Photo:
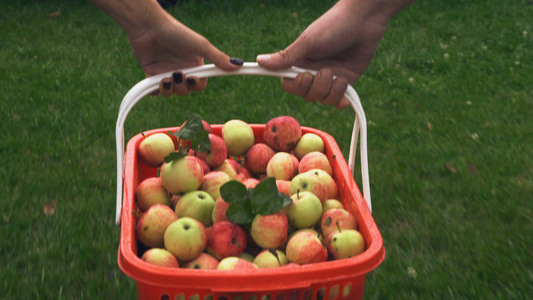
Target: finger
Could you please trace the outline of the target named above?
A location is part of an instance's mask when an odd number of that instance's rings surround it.
[[[180,72],[176,72],[172,74],[173,82],[173,90],[174,94],[179,95],[185,95],[189,93],[189,88],[186,82],[182,73]]]
[[[285,77],[281,79],[282,88],[287,92],[299,96],[303,96],[307,94],[313,82],[314,76],[308,72],[304,72],[297,75],[294,79],[286,78]]]
[[[207,86],[207,78],[199,78],[196,76],[191,76],[186,79],[187,85],[189,90],[192,91],[198,92],[204,90]]]
[[[328,95],[323,99],[320,102],[327,105],[337,105],[344,97],[344,95],[348,86],[348,80],[343,77],[336,77],[333,81],[331,88]]]
[[[311,86],[307,94],[302,97],[309,102],[314,102],[323,100],[330,92],[333,82],[333,73],[329,68],[325,68],[319,70],[315,77]]]
[[[303,44],[303,42],[300,42],[298,38],[296,41],[283,50],[275,53],[265,54],[261,54],[256,57],[256,60],[260,66],[264,67],[268,69],[283,69],[291,67],[295,65],[305,57],[306,53],[306,48]]]
[[[171,77],[166,77],[161,80],[159,84],[159,94],[164,97],[169,97],[173,95],[173,90],[172,81]]]
[[[203,40],[203,46],[198,48],[202,50],[200,55],[209,61],[219,68],[223,70],[228,71],[235,70],[239,68],[244,64],[244,60],[234,57],[229,57],[228,55],[221,51],[213,45],[206,39]]]
[[[341,110],[346,109],[346,108],[351,107],[351,102],[347,99],[349,98],[343,97],[340,102],[335,105],[336,108]]]

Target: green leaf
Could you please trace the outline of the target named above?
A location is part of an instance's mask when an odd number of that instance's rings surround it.
[[[168,163],[172,162],[172,161],[180,159],[186,156],[185,154],[178,152],[180,151],[176,151],[169,154],[169,155],[165,157],[165,162]]]
[[[270,177],[263,180],[258,184],[255,187],[252,193],[251,200],[251,205],[252,211],[256,214],[267,215],[276,213],[282,209],[285,206],[291,203],[292,201],[288,196],[278,191],[276,184],[276,181],[274,177]]]
[[[245,185],[240,182],[235,180],[231,180],[223,184],[220,188],[220,194],[222,198],[226,202],[233,204],[237,204],[245,202],[249,202],[247,189]]]
[[[229,221],[242,226],[247,227],[251,224],[255,216],[252,212],[249,200],[238,204],[233,203],[229,206],[226,212],[226,217]]]
[[[209,137],[209,132],[204,128],[201,116],[197,114],[193,114],[178,131],[174,134],[178,139],[183,140],[191,140],[191,148],[196,151],[201,152],[207,152],[211,145]]]

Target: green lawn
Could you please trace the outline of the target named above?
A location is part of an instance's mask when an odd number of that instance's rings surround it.
[[[533,110],[533,2],[526,0],[498,1],[420,0],[393,18],[372,64],[355,86],[361,98],[367,116],[370,172],[374,217],[384,239],[387,256],[383,264],[367,276],[365,299],[528,299],[533,293]],[[144,76],[133,57],[124,32],[113,21],[85,1],[32,0],[0,2],[0,111],[1,115],[0,180],[0,299],[135,299],[135,282],[123,274],[116,263],[120,228],[114,224],[115,202],[115,124],[121,99]],[[354,113],[307,102],[283,92],[277,79],[257,77],[212,78],[206,91],[179,98],[146,97],[133,109],[126,123],[126,139],[146,129],[180,125],[192,112],[215,124],[234,118],[260,124],[277,115],[291,114],[304,125],[330,132],[347,155]],[[279,50],[293,41],[306,26],[332,5],[333,1],[184,0],[170,12],[229,54],[252,62],[257,54]]]

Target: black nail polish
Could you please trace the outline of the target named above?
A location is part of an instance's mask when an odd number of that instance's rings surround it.
[[[234,64],[235,65],[242,66],[244,64],[244,60],[239,58],[232,57],[231,59],[230,57],[230,63]]]
[[[196,80],[192,78],[187,78],[187,84],[191,87],[197,86],[196,85]]]
[[[163,87],[165,90],[169,90],[171,88],[172,84],[170,80],[164,80],[163,83]]]
[[[173,73],[173,77],[174,83],[179,84],[181,84],[183,81],[183,76],[181,72],[177,73]]]

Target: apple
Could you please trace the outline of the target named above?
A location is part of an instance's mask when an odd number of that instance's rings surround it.
[[[289,180],[276,179],[276,185],[279,192],[283,193],[288,196],[290,196],[289,192],[291,183],[291,181]]]
[[[309,232],[316,236],[320,239],[321,242],[323,242],[323,237],[319,231],[318,231],[314,228],[301,228],[303,229],[298,229],[290,233],[288,240],[289,240],[296,234],[303,231]]]
[[[204,160],[203,160],[198,157],[194,156],[189,156],[192,157],[200,164],[200,165],[204,172],[204,175],[210,172],[211,170],[211,169]]]
[[[213,224],[212,219],[212,215],[215,204],[215,201],[207,192],[199,190],[191,191],[183,194],[177,203],[175,208],[175,212],[178,218],[185,217],[189,217],[197,220],[207,227]]]
[[[155,204],[163,204],[171,207],[171,201],[170,196],[168,192],[164,187],[159,177],[149,177],[140,182],[136,188],[134,192],[137,205],[140,210],[144,212],[150,207]]]
[[[298,169],[299,173],[303,173],[315,169],[320,169],[326,171],[330,175],[332,175],[332,168],[329,160],[325,154],[321,152],[315,151],[307,154],[300,159]]]
[[[161,166],[160,177],[165,188],[172,194],[178,194],[196,190],[200,187],[204,179],[204,172],[201,166],[196,159],[190,156],[185,156],[185,157],[166,163],[166,162]]]
[[[340,286],[336,285],[330,289],[329,294],[329,299],[335,299],[338,297],[339,293],[339,287]],[[342,299],[346,299],[349,295],[351,291],[351,284],[349,283],[344,286]],[[324,299],[326,298],[326,289],[327,288],[323,287],[318,290],[318,294]]]
[[[286,254],[290,262],[301,264],[306,264],[322,262],[327,261],[328,257],[328,253],[326,249],[319,238],[311,232],[306,231],[302,231],[293,235],[287,243],[286,248]]]
[[[280,116],[271,119],[265,124],[263,138],[264,138],[264,142],[276,151],[290,152],[295,147],[302,135],[301,127],[298,121],[294,118],[290,116]]]
[[[144,138],[140,144],[137,150],[138,157],[140,161],[151,167],[159,167],[163,163],[165,158],[171,153],[175,151],[174,143],[172,139],[168,134],[164,133],[154,133]]]
[[[202,160],[206,162],[206,163],[210,168],[214,168],[220,166],[226,159],[228,154],[226,144],[222,138],[214,134],[209,134],[209,138],[211,143],[211,145],[207,152],[199,152],[192,149],[189,150],[189,156],[195,156]]]
[[[212,170],[215,171],[221,171],[226,173],[229,174],[232,179],[237,180],[242,182],[244,179],[253,177],[253,174],[246,168],[240,165],[235,159],[231,158],[227,158],[224,163],[217,167]]]
[[[242,182],[246,187],[247,189],[254,188],[255,188],[260,181],[261,180],[259,180],[255,178],[247,178],[242,181]]]
[[[328,197],[328,189],[324,181],[320,179],[316,174],[315,176],[314,170],[303,173],[298,173],[291,181],[291,185],[289,191],[289,193],[291,196],[298,192],[302,192],[307,191],[312,193],[320,199],[321,205]]]
[[[187,151],[191,146],[191,140],[187,140],[181,139],[179,141],[179,145],[182,150]],[[213,130],[211,126],[207,121],[203,120],[202,119],[202,123],[204,128],[209,134],[213,133]],[[180,128],[184,126],[187,122],[186,120],[181,126]]]
[[[217,269],[220,270],[251,270],[258,269],[258,267],[254,264],[253,263],[241,258],[233,256],[232,256],[222,259],[219,263]]]
[[[269,146],[264,143],[257,143],[252,146],[245,154],[244,163],[245,167],[253,173],[256,174],[265,174],[269,160],[275,155],[275,151]]]
[[[227,221],[219,221],[206,229],[208,239],[205,251],[218,259],[222,259],[231,256],[238,256],[245,250],[247,243],[245,230],[242,227],[234,223]]]
[[[233,156],[241,156],[245,154],[254,144],[255,140],[254,132],[250,125],[243,121],[234,119],[226,122],[223,126],[221,131],[221,135],[223,139],[226,144],[228,153]]]
[[[183,195],[179,194],[175,194],[177,195],[172,195],[171,200],[171,206],[170,206],[174,211],[175,209],[175,207],[177,203],[181,197]]]
[[[314,169],[306,172],[312,172],[317,176],[324,182],[327,187],[328,191],[328,197],[326,198],[336,198],[338,191],[337,185],[333,177],[325,171],[321,169]]]
[[[285,152],[277,152],[269,161],[267,165],[267,177],[275,177],[276,179],[287,180],[291,180],[297,173],[297,164],[295,165],[292,154]]]
[[[177,217],[173,210],[168,206],[161,204],[155,204],[149,208],[146,212],[145,211],[137,222],[135,229],[135,233],[138,240],[147,247],[153,247],[162,248],[164,244],[164,234],[168,226],[172,223],[177,220]]]
[[[284,252],[276,249],[265,249],[258,254],[252,262],[260,268],[275,268],[283,266],[289,263],[288,259]]]
[[[230,204],[222,199],[223,198],[219,196],[215,201],[215,203],[212,214],[212,219],[213,223],[215,223],[221,221],[227,221],[226,214],[227,209],[229,208]]]
[[[292,202],[288,205],[283,208],[283,210],[286,214],[289,220],[289,223],[296,228],[306,228],[314,226],[320,219],[322,214],[322,204],[320,200],[317,196],[312,193],[307,191],[297,192],[291,196]]]
[[[150,248],[141,256],[141,260],[142,260],[150,264],[165,267],[175,268],[179,268],[179,264],[176,258],[173,254],[166,250],[162,248]]]
[[[250,262],[254,262],[252,261],[256,258],[253,255],[247,252],[243,252],[239,255],[237,256],[240,258],[248,261]]]
[[[296,145],[294,149],[294,153],[296,157],[300,160],[308,153],[316,151],[320,152],[324,152],[325,144],[321,137],[316,134],[312,133],[304,133],[301,137]]]
[[[320,228],[324,237],[325,237],[330,233],[334,231],[340,230],[351,229],[357,229],[357,222],[355,216],[347,210],[339,208],[334,208],[326,211],[322,214],[320,222]]]
[[[200,255],[205,249],[207,242],[207,237],[206,230],[202,223],[190,217],[182,217],[170,224],[164,234],[164,247],[175,256],[178,260],[183,262],[192,260]]]
[[[276,249],[282,247],[286,242],[288,234],[288,220],[287,216],[282,210],[276,213],[268,215],[256,215],[252,222],[250,233],[253,240],[258,246],[264,249],[272,248]]]
[[[330,209],[337,208],[345,209],[343,208],[345,208],[342,202],[336,199],[328,199],[323,203],[322,207],[322,211],[324,212]]]
[[[353,257],[360,254],[364,252],[365,248],[365,244],[364,239],[360,232],[354,229],[338,229],[337,231],[333,231],[326,236],[325,240],[328,251],[334,259],[343,259]]]
[[[193,269],[217,269],[219,262],[219,260],[207,253],[204,252],[194,259],[187,262],[182,265],[182,268]]]
[[[220,187],[225,183],[232,180],[230,176],[226,173],[221,171],[213,171],[204,175],[204,180],[202,184],[199,189],[208,193],[213,199],[217,199],[220,195]]]

